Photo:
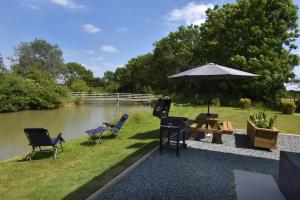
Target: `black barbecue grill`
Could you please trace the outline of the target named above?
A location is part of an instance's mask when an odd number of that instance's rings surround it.
[[[176,133],[176,155],[179,156],[179,149],[181,145],[186,150],[187,146],[185,142],[185,128],[193,122],[184,117],[179,117],[169,116],[169,112],[171,104],[171,100],[169,99],[159,99],[157,102],[153,111],[153,116],[155,116],[161,119],[160,126],[160,147],[159,149],[162,154],[163,144],[163,133],[167,131],[168,139],[166,145],[167,147],[171,147],[172,142],[171,141],[171,137],[173,137]],[[182,136],[182,145],[180,142],[180,136]]]

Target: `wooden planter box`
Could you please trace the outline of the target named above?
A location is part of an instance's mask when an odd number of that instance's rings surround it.
[[[268,148],[273,149],[277,148],[277,139],[279,131],[280,130],[274,129],[276,128],[271,129],[267,129],[261,128],[256,127],[252,122],[248,120],[247,123],[247,133],[254,147]]]

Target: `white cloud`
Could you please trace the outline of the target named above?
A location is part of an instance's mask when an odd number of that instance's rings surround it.
[[[101,29],[96,26],[92,24],[85,24],[84,23],[83,28],[86,32],[92,33],[96,33],[101,31]]]
[[[81,52],[84,54],[93,55],[97,53],[93,50],[88,50],[90,49],[86,50],[87,49],[81,49]]]
[[[105,59],[101,56],[96,56],[94,57],[90,57],[89,60],[92,61],[104,61]]]
[[[77,62],[81,64],[87,68],[88,69],[92,70],[95,76],[103,76],[104,72],[108,70],[113,71],[118,67],[123,66],[123,65],[111,62],[105,58],[103,51],[101,48],[96,48],[94,49],[63,49],[65,61],[68,62]],[[110,45],[106,45],[104,46],[108,46]]]
[[[110,53],[118,53],[119,52],[118,49],[111,45],[103,45],[101,48],[102,51]]]
[[[22,1],[22,5],[23,5],[31,9],[39,9],[41,5],[44,1],[45,0],[24,0]]]
[[[206,19],[206,15],[205,11],[209,8],[213,8],[214,5],[212,4],[203,4],[192,2],[190,2],[185,6],[179,9],[175,9],[170,12],[167,16],[167,18],[168,22],[175,23],[183,23],[186,25],[192,25],[190,24],[198,25],[202,24]]]
[[[60,6],[65,7],[71,9],[84,9],[86,6],[82,4],[78,4],[72,0],[50,0],[51,2]]]
[[[122,27],[115,30],[118,32],[126,32],[127,30],[127,28],[126,27]]]

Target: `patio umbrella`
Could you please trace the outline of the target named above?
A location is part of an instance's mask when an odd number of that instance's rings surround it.
[[[226,79],[250,77],[256,77],[257,75],[250,73],[230,68],[218,65],[213,63],[210,63],[205,65],[201,66],[182,72],[168,77],[169,78],[190,78],[194,77],[198,78],[205,79],[211,82],[216,79]],[[212,90],[210,89],[208,105],[208,112],[207,114],[209,115],[211,100]]]

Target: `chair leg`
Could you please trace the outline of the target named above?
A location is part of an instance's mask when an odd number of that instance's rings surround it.
[[[56,159],[57,151],[57,147],[54,147],[53,158],[54,161]]]
[[[100,135],[96,140],[96,144],[100,143],[101,145],[102,142],[102,140],[101,136],[103,135]]]
[[[32,157],[34,153],[35,147],[33,147],[32,151],[29,156],[29,162],[33,161],[32,160]]]

